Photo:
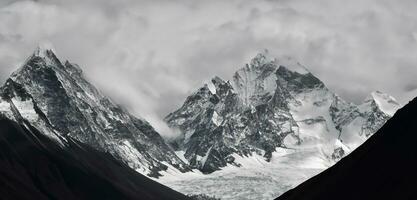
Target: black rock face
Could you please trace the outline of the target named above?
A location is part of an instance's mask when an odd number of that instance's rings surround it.
[[[310,73],[306,74],[300,74],[296,72],[289,71],[285,66],[281,66],[277,69],[276,73],[279,78],[278,80],[282,79],[283,81],[281,82],[285,82],[287,86],[287,89],[292,90],[299,92],[302,92],[303,89],[305,89],[324,88],[325,87],[324,83],[320,81],[317,77]]]
[[[289,191],[276,199],[278,200],[324,200],[337,199],[341,200],[364,199],[394,199],[398,200],[407,199],[417,199],[417,98],[398,111],[390,120],[361,146],[354,151],[331,168],[303,183],[294,189]]]
[[[20,125],[7,119],[0,119],[0,193],[1,199],[79,199],[110,199],[177,200],[185,200],[187,197],[155,182],[140,174],[113,158],[110,154],[100,152],[88,146],[73,140],[68,139],[63,146],[48,138],[25,121]]]

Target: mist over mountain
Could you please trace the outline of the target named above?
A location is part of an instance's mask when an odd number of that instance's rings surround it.
[[[203,0],[199,1],[185,0],[0,0],[0,199],[185,199],[202,200],[343,199],[415,199],[417,186],[415,168],[416,148],[414,143],[416,100],[409,101],[417,96],[417,0],[352,0],[348,2],[331,0]]]
[[[69,1],[47,0],[32,1],[12,0],[2,0],[0,6],[0,81],[4,82],[38,44],[46,41],[54,44],[58,53],[72,61],[83,66],[84,74],[107,95],[129,108],[132,114],[143,116],[162,134],[164,133],[155,122],[159,122],[204,81],[209,80],[216,75],[229,80],[237,67],[246,62],[262,49],[267,48],[275,55],[289,55],[303,63],[333,91],[346,100],[358,104],[372,91],[378,89],[396,97],[401,104],[407,103],[411,98],[405,95],[407,85],[413,85],[417,72],[415,55],[417,51],[415,26],[417,18],[413,13],[417,6],[415,0],[405,0],[400,3],[394,0],[351,0],[348,7],[340,1],[322,0],[318,3],[308,0],[286,1],[224,1],[220,0],[206,1],[170,1],[160,0],[148,1],[126,0],[117,1],[109,0],[73,0]]]

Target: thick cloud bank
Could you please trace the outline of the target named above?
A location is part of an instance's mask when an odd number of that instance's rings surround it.
[[[259,51],[266,48],[273,54],[292,56],[301,62],[339,94],[349,100],[359,102],[370,92],[378,89],[397,97],[403,104],[417,93],[417,2],[413,0],[354,0],[350,1],[320,0],[282,0],[268,1],[232,0],[228,1],[218,0],[203,1],[181,0],[158,0],[148,1],[126,0],[47,0],[29,1],[1,0],[0,5],[0,78],[2,82],[33,50],[39,44],[45,41],[53,43],[59,56],[81,65],[84,69],[87,76],[97,84],[103,91],[151,122],[163,133],[169,134],[169,131],[160,119],[181,104],[185,97],[194,89],[215,75],[228,79],[236,69],[240,67]]]

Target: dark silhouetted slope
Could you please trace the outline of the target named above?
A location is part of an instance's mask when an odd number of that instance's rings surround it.
[[[140,199],[151,200],[155,199],[174,200],[189,199],[183,195],[157,183],[136,172],[124,164],[116,160],[109,154],[100,152],[88,146],[72,140],[67,140],[64,144],[60,144],[42,134],[25,122],[20,125],[7,119],[0,119],[0,199],[94,199]]]
[[[340,200],[375,199],[393,199],[397,200],[408,199],[417,199],[417,98],[398,111],[382,128],[362,145],[349,155],[332,167],[279,197],[277,200],[319,200],[336,199]]]

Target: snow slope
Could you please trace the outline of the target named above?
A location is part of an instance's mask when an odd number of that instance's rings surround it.
[[[339,162],[337,164],[282,195],[276,200],[326,200],[379,199],[383,200],[400,199],[417,199],[417,193],[416,187],[417,181],[417,173],[415,169],[417,168],[417,135],[415,134],[417,129],[417,98],[398,111],[390,120],[363,144]]]
[[[257,155],[246,157],[235,155],[237,162],[243,165],[240,167],[230,165],[210,174],[206,174],[196,171],[183,174],[174,170],[168,170],[164,172],[162,177],[155,180],[176,190],[188,194],[198,194],[203,193],[218,197],[224,200],[270,200],[278,196],[309,178],[317,174],[329,166],[327,161],[315,149],[303,150],[304,151],[279,148],[273,154],[271,161],[266,161],[264,157]]]

